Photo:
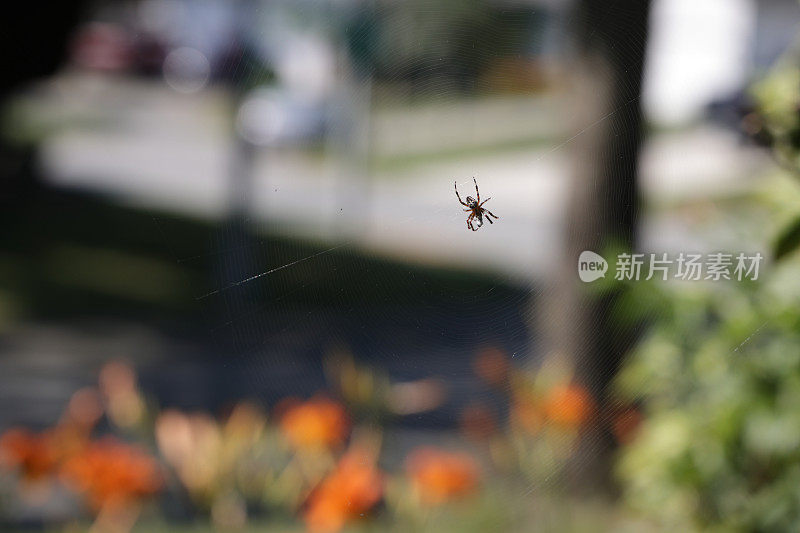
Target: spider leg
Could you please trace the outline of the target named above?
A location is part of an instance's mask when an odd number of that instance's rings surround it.
[[[491,196],[490,198],[488,198],[482,202],[480,203],[479,207],[480,207],[484,204],[490,200],[491,200]]]
[[[480,223],[476,229],[475,224],[475,219],[479,216],[473,211],[472,213],[467,219],[469,223],[469,227],[472,231],[476,231],[480,228],[483,223],[483,221],[479,219],[478,220]]]
[[[468,204],[463,201],[462,200],[457,190],[457,181],[454,181],[454,186],[455,192],[460,203],[465,206],[468,206]]]
[[[495,215],[490,211],[487,209],[483,210],[489,215],[495,218],[496,219],[498,219],[501,218]]]
[[[485,218],[486,218],[487,221],[491,224],[493,224],[493,221],[492,221],[490,216],[487,214]]]
[[[475,185],[477,198],[477,202],[480,203],[480,196],[476,179],[473,176],[473,180]]]

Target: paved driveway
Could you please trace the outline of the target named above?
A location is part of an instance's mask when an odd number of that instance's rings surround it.
[[[350,242],[374,253],[419,262],[486,269],[520,280],[544,276],[552,269],[558,254],[569,171],[570,144],[532,145],[526,149],[492,151],[478,150],[479,143],[509,142],[509,130],[518,137],[545,134],[555,102],[530,100],[511,102],[463,102],[461,111],[453,104],[409,109],[405,116],[395,111],[378,112],[374,149],[394,155],[422,150],[438,134],[447,149],[466,148],[456,157],[446,157],[391,170],[367,172],[340,157],[285,150],[262,150],[255,155],[248,198],[253,223],[305,238]],[[85,92],[63,90],[58,109],[74,108],[92,113],[103,128],[64,128],[46,142],[44,163],[53,181],[61,186],[106,193],[121,201],[211,218],[224,216],[229,205],[233,146],[226,129],[224,97],[218,93],[186,97],[153,85],[125,84],[97,91],[98,102]],[[709,199],[751,188],[766,164],[764,154],[743,146],[735,135],[708,126],[682,132],[657,135],[646,144],[643,155],[643,187],[649,203]],[[648,214],[643,230],[645,248],[662,251],[718,249],[727,243],[716,241],[724,232],[699,233],[679,214]],[[454,178],[465,195],[471,192],[471,176],[477,176],[483,197],[493,197],[487,206],[502,219],[474,233],[467,231],[464,215],[452,191]],[[487,137],[492,128],[502,132],[494,139]]]

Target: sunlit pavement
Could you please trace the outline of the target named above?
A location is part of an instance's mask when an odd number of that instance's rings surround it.
[[[254,161],[252,186],[247,194],[252,224],[269,226],[287,235],[353,244],[370,252],[416,262],[483,269],[518,280],[543,277],[554,268],[559,249],[572,145],[554,142],[527,149],[466,153],[390,170],[359,171],[359,166],[325,154],[309,154],[294,150],[259,150]],[[100,127],[65,127],[45,141],[44,166],[56,185],[108,194],[116,201],[210,218],[224,217],[230,205],[232,149],[224,99],[219,94],[176,98],[168,90],[124,85],[105,99],[136,102],[136,106],[114,116],[104,116],[101,103],[90,110]],[[732,133],[707,126],[680,132],[657,134],[645,145],[642,162],[643,190],[649,206],[707,200],[751,189],[768,164],[765,156]],[[713,242],[717,232],[704,227],[701,235],[682,214],[659,210],[645,219],[642,245],[650,251],[716,250],[732,243]],[[492,112],[498,117],[497,127],[508,121],[515,134],[542,134],[551,103],[546,101],[545,108],[527,108],[527,112],[539,112],[528,131],[518,124],[514,106],[485,106],[472,123],[473,131],[460,134],[469,141],[482,140]],[[471,177],[477,177],[483,198],[493,197],[488,206],[501,219],[473,233],[466,228],[466,217],[452,190],[456,179],[463,196],[474,193]],[[431,126],[425,112],[416,111],[421,130]],[[407,117],[401,127],[413,136],[414,126]],[[458,144],[456,132],[447,141],[449,150]],[[457,124],[462,133],[471,123],[463,119]],[[82,103],[81,96],[62,96]],[[383,116],[376,123],[392,122]],[[750,249],[764,243],[747,243]],[[459,116],[470,115],[468,106]],[[453,114],[452,105],[444,112]]]

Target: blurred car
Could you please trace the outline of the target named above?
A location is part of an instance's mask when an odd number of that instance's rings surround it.
[[[130,72],[153,75],[160,72],[166,53],[166,48],[157,37],[142,32],[134,32],[119,24],[93,21],[80,27],[73,38],[70,49],[70,63],[84,69],[109,72]]]

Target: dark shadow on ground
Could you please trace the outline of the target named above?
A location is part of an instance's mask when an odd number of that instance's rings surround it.
[[[442,379],[450,393],[448,403],[437,411],[403,420],[407,424],[439,427],[452,425],[461,406],[477,398],[495,404],[495,396],[473,376],[470,363],[475,351],[486,345],[497,346],[523,359],[533,351],[525,317],[530,305],[530,288],[514,286],[493,275],[422,267],[379,259],[347,246],[325,251],[338,243],[309,243],[256,232],[245,223],[216,223],[115,204],[104,198],[52,190],[37,190],[0,210],[0,291],[14,320],[6,323],[0,354],[0,429],[12,423],[51,424],[72,390],[93,382],[101,362],[118,356],[130,360],[140,372],[143,386],[165,406],[216,410],[240,398],[254,398],[270,405],[284,396],[307,396],[326,387],[321,361],[332,350],[348,350],[358,360],[387,372],[394,381],[434,376]],[[235,287],[231,283],[300,260],[295,264]]]

